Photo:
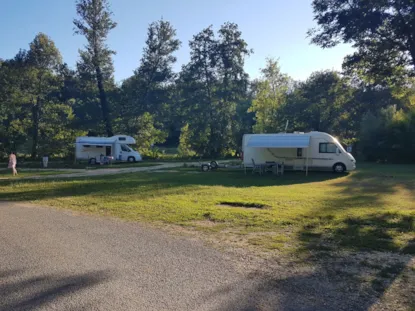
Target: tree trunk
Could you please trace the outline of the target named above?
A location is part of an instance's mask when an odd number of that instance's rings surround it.
[[[39,104],[40,99],[38,97],[35,104],[32,108],[32,120],[33,124],[32,141],[32,147],[31,158],[34,159],[37,157],[38,138],[39,130]]]
[[[99,94],[104,123],[105,123],[105,127],[108,138],[109,137],[113,136],[113,132],[110,118],[109,113],[109,108],[105,91],[104,89],[102,72],[100,67],[96,66],[97,85],[99,90]]]

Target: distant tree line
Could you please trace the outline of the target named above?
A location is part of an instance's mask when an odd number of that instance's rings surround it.
[[[259,79],[251,80],[244,69],[244,61],[253,53],[236,24],[227,21],[215,32],[211,26],[200,31],[189,41],[190,59],[178,72],[174,72],[175,53],[182,45],[173,26],[167,20],[159,20],[149,25],[145,47],[133,75],[118,84],[114,81],[112,57],[114,53],[106,44],[107,35],[116,26],[107,0],[77,0],[76,4],[78,19],[74,20],[75,33],[87,38],[87,45],[80,51],[76,68],[68,68],[51,38],[40,32],[26,50],[22,50],[12,59],[0,59],[0,153],[5,155],[12,150],[36,158],[44,153],[64,157],[72,156],[75,137],[82,135],[111,135],[121,133],[136,137],[139,149],[144,155],[158,156],[152,145],[178,146],[180,157],[199,156],[217,157],[236,153],[240,150],[243,133],[270,133],[284,131],[288,120],[288,131],[306,131],[313,130],[329,132],[347,144],[353,144],[361,154],[369,160],[404,162],[415,162],[415,8],[413,0],[370,1],[314,0],[312,4],[317,27],[308,31],[312,42],[324,48],[328,48],[342,42],[353,44],[357,52],[345,58],[342,72],[322,71],[312,73],[306,81],[296,81],[281,71],[277,59],[267,59]]]

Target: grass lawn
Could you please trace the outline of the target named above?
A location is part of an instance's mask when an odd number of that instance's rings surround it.
[[[81,163],[77,163],[61,161],[49,161],[48,165],[48,169],[86,169],[84,168],[93,169],[100,169],[133,167],[149,167],[158,165],[159,162],[153,161],[146,161],[134,163],[124,163],[126,162],[119,163],[115,163],[111,165],[96,165],[92,166],[85,162]],[[41,169],[43,164],[39,161],[26,161],[24,162],[18,162],[18,169],[21,168]],[[8,163],[0,163],[0,167],[7,167]]]
[[[92,166],[88,165],[88,169],[116,169],[120,168],[139,167],[151,167],[155,166],[160,165],[160,162],[153,162],[143,161],[145,162],[127,163],[115,163],[111,165],[100,165]]]
[[[28,180],[24,181],[1,181],[0,200],[14,200],[33,201],[39,204],[119,217],[127,220],[170,223],[229,236],[238,236],[247,243],[265,250],[278,250],[284,252],[296,252],[309,249],[320,250],[354,249],[414,253],[415,191],[415,166],[361,164],[360,169],[348,175],[336,175],[331,173],[313,172],[307,177],[301,172],[288,172],[284,177],[244,175],[240,170],[221,170],[201,174],[195,169],[181,169],[179,173],[135,173],[114,176],[53,181]],[[22,176],[54,173],[58,172],[22,172]]]
[[[19,169],[18,167],[18,176],[13,177],[12,174],[11,169],[0,169],[0,178],[5,178],[9,177],[14,179],[18,179],[24,177],[37,176],[56,175],[63,174],[67,174],[71,172],[60,171],[46,170],[31,170]]]

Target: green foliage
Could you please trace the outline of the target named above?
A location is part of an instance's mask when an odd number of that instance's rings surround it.
[[[408,34],[413,32],[413,15],[408,11],[410,0],[379,2],[313,0],[313,7],[319,28],[310,32],[313,42],[324,47],[329,47],[340,42],[353,43],[357,48],[357,53],[345,59],[345,71],[341,73],[330,71],[314,72],[305,82],[294,81],[280,70],[278,59],[268,58],[259,80],[250,81],[244,69],[245,60],[252,53],[236,23],[224,23],[216,33],[211,26],[196,34],[189,43],[190,59],[177,74],[174,70],[175,55],[181,44],[172,23],[162,20],[149,24],[146,42],[138,68],[120,86],[115,83],[113,77],[112,50],[105,44],[110,31],[116,27],[107,0],[76,0],[78,18],[74,20],[75,33],[85,36],[87,44],[80,54],[76,69],[72,70],[64,63],[53,41],[45,34],[39,33],[30,44],[29,50],[22,50],[12,59],[0,61],[0,154],[5,155],[12,149],[35,157],[42,153],[69,156],[73,151],[72,143],[77,135],[112,135],[113,131],[137,137],[141,153],[155,158],[163,156],[159,148],[178,148],[180,157],[202,156],[213,158],[239,153],[243,135],[247,133],[267,133],[283,131],[288,120],[288,131],[304,131],[315,130],[329,132],[348,144],[355,144],[368,158],[381,153],[380,159],[392,161],[409,161],[405,150],[412,150],[413,117],[412,112],[415,105],[415,85],[411,67],[413,56]],[[391,114],[392,105],[396,110]]]
[[[274,133],[280,131],[282,126],[281,120],[279,117],[279,112],[281,111],[281,107],[286,104],[288,90],[289,88],[289,79],[287,75],[281,73],[278,61],[270,58],[268,58],[265,68],[261,70],[262,74],[262,79],[257,86],[257,94],[248,112],[255,112],[255,120],[256,122],[252,129],[256,133]]]
[[[172,124],[176,113],[173,100],[173,95],[174,89],[173,85],[176,75],[173,71],[173,66],[176,61],[174,54],[179,48],[181,43],[176,37],[176,31],[168,21],[160,20],[150,24],[148,30],[146,43],[140,65],[135,71],[133,76],[124,81],[122,87],[123,95],[122,116],[127,119],[132,116],[137,116],[147,112],[153,115],[157,121],[163,124],[168,125]]]
[[[85,79],[91,79],[95,80],[98,89],[103,121],[105,125],[105,129],[108,136],[113,136],[112,124],[110,117],[110,108],[105,87],[109,80],[112,80],[113,69],[112,60],[112,55],[116,53],[109,49],[105,42],[110,31],[115,28],[117,24],[111,19],[112,12],[110,10],[108,0],[77,0],[76,5],[77,13],[81,19],[74,19],[75,33],[85,36],[88,43],[84,51],[79,50],[80,56],[80,60],[77,65],[78,69]]]
[[[340,43],[352,43],[357,50],[355,53],[345,59],[345,67],[355,70],[362,76],[370,77],[380,83],[396,82],[396,78],[405,75],[408,71],[413,74],[415,67],[415,43],[413,36],[415,29],[414,0],[395,0],[383,1],[371,0],[367,1],[355,0],[346,1],[342,0],[313,0],[314,17],[317,22],[318,27],[309,31],[313,43],[325,48],[334,46]]]
[[[180,135],[178,153],[180,157],[187,157],[195,155],[195,153],[191,148],[191,133],[189,129],[189,124],[185,124],[181,129],[181,133]]]
[[[27,122],[26,113],[26,105],[21,105],[20,100],[23,100],[24,94],[21,87],[23,83],[22,75],[20,70],[21,66],[14,60],[7,60],[0,63],[0,156],[3,156],[12,150],[16,150],[17,146],[25,142],[27,137],[26,133],[31,124]]]
[[[352,100],[353,90],[346,80],[337,73],[332,71],[326,71],[313,73],[306,82],[299,84],[294,92],[293,96],[285,108],[286,117],[293,116],[293,124],[297,129],[321,131],[332,133],[336,133],[345,132],[340,129],[342,123],[347,123],[342,119],[348,120],[351,111],[346,108],[350,100]]]
[[[183,69],[178,83],[182,98],[182,105],[186,120],[192,133],[191,146],[198,154],[216,157],[224,154],[229,148],[236,149],[240,143],[234,140],[239,129],[235,122],[237,118],[237,108],[246,98],[248,87],[248,78],[243,68],[245,59],[252,51],[247,48],[247,44],[243,39],[237,25],[232,23],[226,23],[218,30],[218,39],[210,26],[199,33],[190,41],[191,57],[190,61]]]
[[[153,153],[152,155],[154,156],[155,150],[152,150],[153,145],[157,143],[163,143],[167,137],[167,133],[157,128],[155,122],[153,115],[147,112],[144,113],[144,114],[130,121],[129,127],[135,130],[136,135],[135,136],[137,143],[138,150],[145,155]]]
[[[397,110],[395,106],[390,106],[375,114],[369,112],[363,117],[362,122],[360,138],[360,147],[367,160],[375,161],[402,162],[415,162],[415,109],[413,106],[409,111]]]

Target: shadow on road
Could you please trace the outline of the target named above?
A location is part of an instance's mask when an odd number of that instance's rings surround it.
[[[8,271],[0,271],[0,311],[33,310],[42,306],[53,303],[66,296],[69,296],[108,281],[113,277],[112,272],[104,270],[80,274],[70,275],[65,276],[59,275],[46,275],[25,277],[23,270],[10,270]]]
[[[264,310],[281,311],[334,311],[398,310],[413,310],[415,303],[415,273],[411,265],[412,256],[408,255],[402,256],[378,253],[368,254],[350,253],[343,256],[334,256],[323,259],[314,260],[314,266],[310,269],[301,271],[301,266],[297,266],[291,271],[285,266],[263,275],[253,273],[246,279],[223,287],[201,298],[204,305],[208,305],[212,301],[222,298],[226,301],[222,306],[214,311],[260,311]],[[227,297],[231,297],[230,301]]]

